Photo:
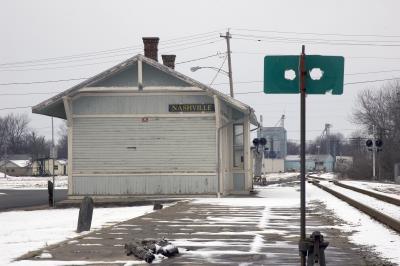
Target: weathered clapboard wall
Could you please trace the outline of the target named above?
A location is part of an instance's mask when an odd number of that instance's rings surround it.
[[[148,95],[137,93],[118,95],[119,93],[95,95],[85,94],[73,100],[72,104],[73,116],[72,160],[73,190],[72,194],[99,194],[103,195],[128,194],[178,194],[213,193],[217,192],[216,173],[216,126],[214,113],[168,113],[168,104],[181,103],[213,103],[213,98],[201,93],[196,95],[185,95],[185,93],[168,95]]]

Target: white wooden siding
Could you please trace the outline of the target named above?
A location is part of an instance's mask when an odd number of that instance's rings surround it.
[[[73,173],[120,173],[143,172],[215,172],[215,117],[187,118],[148,118],[148,122],[142,122],[142,118],[74,118],[73,138]]]
[[[104,96],[81,96],[73,100],[73,114],[76,115],[109,114],[156,114],[169,113],[169,104],[175,104],[189,103],[192,104],[205,104],[213,103],[214,101],[212,97],[205,95],[147,95],[117,96],[113,96],[105,94]]]
[[[95,194],[111,194],[128,193],[141,194],[200,193],[211,193],[216,192],[215,176],[216,168],[216,149],[215,117],[149,117],[147,122],[143,122],[141,117],[87,117],[73,118],[73,185],[74,189],[73,194],[78,194],[85,191]],[[160,186],[165,187],[163,191],[151,187]],[[170,173],[167,177],[164,173]]]
[[[74,177],[74,195],[83,195],[87,194],[92,195],[119,195],[123,194],[128,195],[143,195],[176,194],[205,194],[216,193],[217,189],[216,175],[152,175],[132,176],[126,175],[124,176],[78,176]]]

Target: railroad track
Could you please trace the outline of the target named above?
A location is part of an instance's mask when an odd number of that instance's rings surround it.
[[[360,200],[360,198],[371,199],[371,201],[382,202],[382,204],[387,206],[392,209],[399,207],[399,213],[400,211],[400,200],[395,198],[384,195],[344,184],[337,181],[331,181],[331,184],[327,185],[321,183],[320,180],[321,179],[317,180],[312,177],[308,177],[310,183],[318,187],[342,200],[373,218],[374,219],[388,226],[400,234],[400,222],[399,217],[393,217],[393,215],[389,213],[385,213],[379,210],[375,207],[368,205]]]

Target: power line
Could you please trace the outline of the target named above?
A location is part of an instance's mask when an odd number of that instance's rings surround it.
[[[348,73],[344,74],[346,75],[350,75],[348,76],[355,75],[359,75],[370,74],[385,73],[395,72],[400,71],[400,69],[397,69],[393,70],[386,70],[378,71],[364,72]]]
[[[32,63],[20,65],[14,65],[1,67],[1,64],[0,67],[0,71],[4,70],[8,70],[10,67],[15,69],[16,68],[21,68],[41,66],[56,65],[63,64],[80,62],[85,61],[90,61],[107,58],[119,57],[126,56],[130,56],[136,52],[140,52],[143,50],[132,50],[132,52],[126,53],[127,52],[109,55],[99,56],[91,58],[83,58],[65,59],[53,62],[43,62],[32,64]],[[213,40],[220,40],[216,38],[218,37],[211,37],[213,38],[208,38],[200,40],[181,43],[182,44],[176,44],[170,45],[160,49],[160,50],[175,47],[173,48],[184,46],[184,48],[179,48],[179,50],[184,49],[182,50],[188,49],[192,47],[198,47],[196,46],[192,46],[188,47],[187,45],[195,44],[200,42],[199,46],[208,44]]]
[[[90,61],[107,58],[120,57],[125,56],[132,55],[132,52],[128,53],[126,53],[120,54],[110,55],[92,58],[85,58],[81,59],[81,58],[70,60],[67,61],[67,60],[57,62],[47,63],[46,62],[42,63],[33,64],[23,65],[19,65],[11,66],[14,68],[34,67],[39,66],[43,66],[56,65],[63,64],[80,62],[85,61]],[[7,67],[0,67],[0,71],[9,69],[11,67],[6,66]]]
[[[351,34],[335,33],[331,33],[311,32],[305,32],[287,31],[267,30],[252,29],[240,28],[232,28],[233,30],[244,31],[257,32],[278,33],[288,34],[305,35],[314,35],[331,36],[335,36],[356,37],[369,37],[390,38],[400,38],[400,35],[391,35],[371,34]]]
[[[187,63],[201,60],[213,57],[219,56],[222,54],[218,52],[218,53],[211,55],[203,57],[198,58],[185,61],[182,61],[174,64],[177,64],[175,65],[179,64],[183,64]]]
[[[346,85],[359,84],[366,83],[370,83],[383,81],[387,81],[396,80],[400,79],[400,77],[396,77],[394,78],[383,79],[371,80],[365,81],[349,82],[343,84]]]
[[[210,41],[196,45],[186,47],[182,48],[171,49],[169,50],[164,51],[164,52],[168,52],[179,51],[177,50],[181,51],[193,48],[207,45],[217,43],[223,41],[219,39],[218,39],[214,41]]]
[[[87,57],[101,55],[103,54],[116,53],[142,47],[142,43],[141,45],[130,46],[113,49],[104,50],[93,52],[75,54],[67,56],[51,57],[49,58],[35,59],[20,61],[1,63],[0,66],[18,65],[23,64],[40,62],[51,61],[56,61],[69,59]],[[167,44],[171,46],[171,44],[182,42],[182,40],[186,41],[191,40],[210,37],[212,34],[220,32],[218,30],[208,32],[190,35],[162,41],[162,44]]]
[[[364,40],[344,39],[325,39],[311,38],[313,39],[307,38],[299,38],[279,36],[261,35],[238,34],[237,34],[235,34],[236,36],[252,38],[258,39],[261,38],[268,38],[288,40],[310,40],[315,41],[342,42],[349,43],[347,42],[354,43],[376,43],[374,42],[383,43],[395,43],[399,44],[400,40]]]
[[[26,85],[35,84],[52,83],[72,81],[88,79],[88,77],[82,77],[80,78],[61,79],[57,80],[36,81],[22,82],[18,82],[0,83],[0,86],[15,85]],[[384,81],[396,80],[400,79],[400,77],[394,77],[396,78],[381,79],[361,81],[351,82],[344,83],[344,85],[350,85],[355,84],[368,83]],[[382,73],[393,72],[400,71],[400,69],[398,70],[389,70],[369,72],[349,73],[344,75],[359,75],[363,74]],[[177,63],[178,64],[182,64],[201,60],[213,57],[220,55],[219,53],[212,55],[193,59]],[[263,83],[263,81],[261,80],[253,80],[251,81],[238,81],[234,83],[237,84],[244,84],[259,83]],[[222,82],[220,83],[216,83],[213,85],[221,85],[230,84],[226,82]],[[245,94],[258,93],[260,92],[248,92],[244,93],[238,93],[241,94]],[[216,73],[218,74],[220,70]]]
[[[120,60],[114,60],[110,61],[106,61],[93,63],[74,65],[65,66],[53,67],[37,68],[19,69],[0,69],[0,72],[10,72],[8,71],[17,72],[33,71],[48,70],[55,70],[68,68],[72,68],[86,66],[103,64],[110,63],[116,63],[122,61]]]
[[[0,112],[2,110],[9,110],[20,109],[24,109],[34,107],[32,106],[25,106],[21,107],[14,107],[0,108]]]
[[[0,86],[13,85],[27,85],[34,84],[51,83],[62,82],[78,80],[88,79],[88,77],[84,77],[80,78],[75,78],[65,79],[55,80],[39,81],[19,82],[0,83]],[[218,53],[211,55],[198,58],[191,59],[189,60],[176,63],[177,64],[181,64],[198,61],[213,57],[215,57],[220,55],[222,54],[218,52]]]
[[[400,77],[396,77],[394,78],[381,79],[371,80],[359,81],[353,82],[349,82],[343,84],[345,85],[350,85],[357,84],[370,83],[384,81],[399,80],[400,78]],[[252,81],[240,81],[234,82],[237,84],[257,83],[263,83],[263,81],[261,80],[256,80]],[[254,91],[252,92],[248,92],[236,93],[239,94],[249,94],[260,93],[264,91]],[[219,85],[228,84],[230,83],[225,82],[223,83],[213,84],[215,85]]]
[[[25,93],[8,93],[0,94],[0,96],[19,96],[36,95],[46,95],[60,93],[63,91],[57,91],[55,92],[41,92]]]
[[[101,64],[112,63],[116,63],[122,61],[120,60],[110,60],[112,61],[107,61],[92,63],[84,64],[72,65],[64,66],[52,67],[36,68],[16,69],[0,69],[1,72],[10,71],[14,72],[27,71],[32,71],[49,70],[53,70],[69,68],[76,67],[88,66]],[[185,50],[190,48],[208,44],[210,43],[206,43],[200,45],[188,47],[179,50]],[[193,59],[193,61],[195,61],[207,58],[209,57],[205,57],[203,58]],[[180,62],[178,63],[175,64],[181,64],[186,63],[188,62]],[[214,55],[212,56],[208,56],[211,57],[216,56],[218,55]]]
[[[400,60],[400,57],[387,57],[369,56],[345,56],[345,59],[372,59],[377,60],[375,59],[384,60]],[[237,54],[256,55],[262,55],[267,56],[282,55],[280,54],[266,54],[265,52],[247,51],[249,52],[243,51],[232,51],[233,54]]]
[[[0,68],[0,71],[4,72],[5,71],[26,71],[47,70],[51,70],[69,68],[73,67],[77,67],[93,65],[108,63],[114,62],[115,63],[121,61],[121,60],[114,60],[110,61],[100,62],[95,63],[81,64],[77,65],[61,66],[55,67],[35,68],[16,69],[14,68]],[[207,41],[207,42],[196,45],[188,46],[182,48],[178,48],[176,49],[180,51],[190,49],[196,47],[202,46],[215,43],[221,41],[220,39],[213,38],[217,40],[215,41]],[[82,60],[76,60],[75,61],[65,62],[62,63],[71,63],[76,62]],[[130,55],[133,53],[131,53],[127,54],[122,54],[116,56]],[[35,66],[48,65],[52,65],[50,64],[39,64]],[[104,57],[102,58],[114,57],[117,55],[113,55],[115,56],[110,56]],[[171,51],[175,51],[173,50],[168,50]],[[96,58],[96,59],[100,59],[101,58]],[[90,59],[90,60],[94,60],[94,59]],[[33,66],[35,65],[30,65]],[[27,66],[22,66],[25,67]]]
[[[225,63],[227,58],[228,58],[228,55],[226,55],[220,67],[216,73],[214,77],[210,83],[209,86],[211,86],[217,77]]]
[[[76,78],[66,79],[54,80],[40,81],[22,82],[18,82],[4,83],[0,83],[1,86],[10,85],[26,85],[35,84],[52,83],[63,82],[70,81],[74,81],[78,80],[89,79],[85,77],[86,78]]]
[[[400,44],[389,44],[367,43],[362,43],[340,42],[336,42],[333,40],[320,41],[318,40],[297,39],[293,38],[285,38],[271,37],[266,36],[262,38],[250,38],[231,37],[234,39],[250,41],[262,42],[266,41],[271,42],[288,43],[292,43],[296,44],[300,42],[306,43],[317,44],[335,45],[352,46],[362,46],[383,47],[400,47]]]

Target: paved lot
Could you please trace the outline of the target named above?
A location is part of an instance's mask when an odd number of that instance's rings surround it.
[[[48,204],[48,191],[39,189],[33,190],[26,190],[28,189],[20,190],[14,189],[4,190],[0,189],[0,193],[5,193],[0,195],[0,211],[10,210],[11,209],[31,207],[39,206]],[[66,199],[67,195],[67,189],[56,189],[56,201],[60,201]]]
[[[299,265],[298,246],[299,219],[298,208],[287,206],[274,207],[254,206],[242,204],[238,206],[219,204],[205,204],[200,201],[199,203],[187,202],[179,203],[171,207],[140,217],[123,222],[114,226],[91,233],[82,238],[70,241],[46,250],[46,257],[51,257],[51,260],[66,261],[73,265],[75,261],[89,261],[91,265],[123,265],[127,262],[133,262],[137,259],[125,256],[123,246],[126,242],[136,239],[157,239],[165,237],[181,248],[181,253],[178,257],[162,260],[162,265]],[[379,261],[366,251],[349,243],[346,236],[334,227],[335,221],[318,202],[311,202],[308,207],[312,214],[308,216],[308,233],[319,229],[330,243],[326,253],[327,265],[386,265]],[[264,197],[257,200],[269,200]],[[37,257],[33,260],[44,260]]]

